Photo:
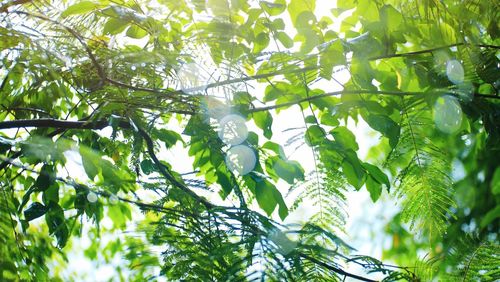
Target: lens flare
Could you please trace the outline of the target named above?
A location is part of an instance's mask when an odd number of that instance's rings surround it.
[[[463,117],[461,108],[459,103],[456,98],[449,96],[444,96],[438,98],[435,104],[434,109],[434,121],[438,129],[443,132],[448,134],[453,133],[459,130],[461,126]]]
[[[225,143],[229,145],[236,145],[240,144],[245,141],[248,135],[248,131],[247,127],[245,123],[245,119],[238,115],[230,114],[221,119],[220,123],[220,127],[218,133],[219,138]]]
[[[177,76],[180,83],[180,90],[187,94],[195,94],[203,92],[205,88],[207,80],[203,74],[202,70],[194,63],[189,63],[181,66],[177,71]]]
[[[90,192],[87,194],[87,198],[88,202],[93,203],[97,202],[98,198],[98,197],[94,192]]]
[[[231,148],[227,151],[226,159],[225,160],[226,164],[230,170],[239,175],[245,175],[251,172],[254,168],[256,164],[256,156],[253,150],[247,146],[243,145],[238,145]]]
[[[214,97],[208,96],[204,96],[200,98],[202,108],[209,118],[220,120],[231,113],[231,107],[218,99]]]
[[[450,60],[447,62],[446,69],[446,73],[449,80],[455,84],[459,84],[463,83],[464,79],[464,70],[462,64],[457,60]]]

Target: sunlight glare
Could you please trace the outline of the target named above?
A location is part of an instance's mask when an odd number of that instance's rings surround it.
[[[245,141],[248,135],[248,130],[246,124],[246,122],[244,118],[238,115],[234,114],[230,114],[221,119],[220,123],[220,127],[218,133],[219,138],[225,143],[229,145],[236,145],[240,144]]]
[[[243,145],[238,145],[229,149],[226,156],[226,164],[230,170],[240,175],[245,175],[251,172],[254,168],[256,164],[256,158],[255,154],[253,150],[247,146]]]

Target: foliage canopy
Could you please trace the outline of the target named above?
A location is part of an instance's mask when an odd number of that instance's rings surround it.
[[[335,281],[349,278],[364,281],[429,281],[434,277],[448,281],[496,281],[500,280],[498,235],[500,211],[500,53],[499,3],[479,0],[338,0],[334,8],[323,10],[324,1],[304,0],[245,1],[241,0],[75,1],[43,1],[7,0],[0,5],[0,281],[85,279],[84,273],[62,271],[78,247],[73,243],[79,236],[93,239],[83,252],[87,260],[111,263],[118,256],[117,277],[122,281],[152,279],[211,281]],[[347,193],[368,193],[374,203],[397,199],[399,211],[384,228],[393,241],[384,250],[383,259],[362,255],[346,242]],[[286,224],[286,219],[303,205],[315,212],[304,224]],[[293,151],[305,148],[313,161],[310,169],[304,159],[294,158]],[[354,130],[364,125],[371,132],[370,143]],[[283,116],[287,117],[285,142],[277,128],[283,127]]]

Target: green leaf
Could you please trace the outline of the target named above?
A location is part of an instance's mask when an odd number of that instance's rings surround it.
[[[337,8],[344,10],[348,10],[356,7],[357,3],[357,0],[340,0],[342,1],[337,1]]]
[[[36,180],[34,184],[34,187],[39,191],[44,191],[48,189],[50,185],[52,185],[55,181],[55,174],[53,166],[45,164],[42,168],[41,167],[40,173]]]
[[[359,148],[355,138],[355,136],[347,127],[341,126],[339,126],[334,129],[330,131],[330,133],[334,138],[336,142],[346,149],[351,149],[355,151],[357,151]]]
[[[214,15],[220,17],[226,17],[230,16],[231,11],[230,10],[229,5],[227,0],[208,0],[207,4],[210,8]]]
[[[481,228],[485,228],[488,225],[495,220],[500,217],[500,205],[497,205],[494,209],[490,210],[481,220],[480,224]]]
[[[268,85],[265,90],[264,101],[265,102],[273,101],[279,98],[284,95],[286,95],[289,90],[290,87],[291,89],[291,85],[287,83],[281,82],[277,82],[272,85]]]
[[[14,36],[11,31],[2,27],[0,27],[0,51],[6,49],[14,47],[18,45],[21,41],[21,37],[17,36]]]
[[[494,195],[499,195],[500,193],[500,168],[497,168],[495,171],[495,172],[491,181],[491,190]]]
[[[59,205],[52,202],[49,206],[49,210],[45,215],[46,222],[49,228],[49,232],[52,234],[55,234],[59,247],[61,248],[65,246],[67,242],[69,234],[69,231],[65,221],[64,213],[62,209]]]
[[[140,27],[136,25],[131,25],[128,29],[126,33],[127,36],[131,38],[138,39],[144,38],[144,37],[148,35],[148,32]]]
[[[219,171],[216,173],[217,177],[217,184],[218,182],[221,186],[224,193],[223,194],[223,198],[225,198],[232,192],[233,188],[233,186],[230,180],[230,175],[229,177],[227,173],[224,173],[220,171]]]
[[[390,33],[400,29],[403,23],[403,17],[401,13],[392,6],[390,5],[384,5],[380,10],[380,18],[383,23],[384,23],[387,32]]]
[[[325,132],[320,126],[316,125],[311,125],[306,131],[305,135],[306,141],[308,145],[313,146],[321,144],[325,139]]]
[[[390,185],[390,182],[388,176],[383,172],[382,172],[380,168],[371,164],[367,163],[362,163],[363,166],[374,180],[381,184],[386,185],[386,186],[389,192]]]
[[[295,40],[301,42],[300,51],[300,53],[305,54],[307,54],[311,52],[314,48],[320,44],[320,38],[316,30],[309,27],[305,27],[298,29],[298,33],[295,38]]]
[[[48,207],[47,207],[42,204],[38,202],[34,202],[23,212],[25,219],[25,220],[30,221],[35,219],[43,215],[48,211]]]
[[[284,12],[286,8],[286,1],[284,0],[275,0],[274,2],[264,1],[260,1],[259,3],[262,9],[271,16],[276,16]]]
[[[354,151],[348,151],[342,163],[342,169],[347,179],[348,183],[358,190],[362,187],[364,183],[366,178],[366,174],[364,169],[356,155]]]
[[[140,164],[141,170],[147,175],[148,175],[156,171],[156,166],[151,160],[147,159],[144,159]]]
[[[90,180],[93,180],[95,177],[99,172],[99,170],[97,164],[97,160],[101,158],[100,157],[90,149],[83,146],[80,146],[80,150],[79,151],[82,158],[82,164],[86,173]]]
[[[275,200],[276,198],[276,203],[277,201],[279,207],[278,212],[279,215],[281,220],[283,220],[287,217],[289,213],[288,208],[285,203],[283,198],[280,192],[275,188],[274,189],[273,191],[274,195]]]
[[[314,0],[291,0],[288,6],[288,11],[293,24],[296,28],[301,26],[300,21],[304,18],[305,12],[308,15],[312,14],[313,18],[314,16],[315,7],[316,1]],[[307,19],[306,22],[307,23],[309,19]]]
[[[304,171],[300,164],[296,161],[284,160],[278,157],[270,157],[269,159],[271,168],[274,173],[279,177],[286,181],[287,183],[292,184],[295,182],[295,179],[300,180],[304,180]]]
[[[282,31],[276,33],[276,38],[282,43],[285,48],[292,48],[294,44],[293,40],[284,32],[280,32]]]
[[[63,18],[67,17],[71,15],[81,14],[89,12],[100,7],[100,4],[90,1],[81,1],[68,7],[61,15]]]
[[[183,142],[181,135],[174,131],[165,129],[154,130],[154,136],[164,142],[167,149],[172,147],[179,141]]]
[[[370,194],[370,196],[373,202],[376,202],[380,196],[382,191],[382,185],[378,182],[371,176],[369,176],[366,180],[366,187]]]
[[[369,114],[364,118],[370,127],[378,131],[382,134],[389,139],[389,143],[392,148],[395,148],[399,140],[400,133],[400,129],[399,125],[387,116],[378,114]]]
[[[265,32],[260,32],[256,37],[254,41],[254,47],[252,51],[254,53],[258,53],[262,51],[268,46],[270,41],[269,34]]]
[[[271,215],[277,205],[277,201],[275,197],[275,191],[276,189],[274,185],[267,180],[263,179],[258,179],[261,180],[256,182],[255,193],[256,198],[259,205],[266,213],[267,215]]]
[[[115,35],[120,33],[124,31],[127,27],[129,24],[129,22],[120,19],[114,18],[109,18],[109,19],[105,24],[103,30],[103,34],[106,35],[110,34],[111,35]]]
[[[321,114],[320,120],[321,124],[327,125],[330,126],[338,126],[340,123],[338,119],[332,114],[328,111],[326,111]]]
[[[283,149],[282,146],[276,143],[271,141],[268,141],[262,145],[263,150],[264,149],[267,149],[272,151],[283,159],[287,158],[286,157]]]
[[[48,205],[52,202],[57,203],[59,202],[59,185],[56,184],[58,183],[53,183],[50,187],[43,192],[42,199],[44,203],[44,204]]]
[[[333,69],[334,66],[343,65],[346,63],[343,46],[340,40],[337,39],[332,42],[328,44],[326,48],[321,52],[320,57],[321,76],[329,81],[332,77]]]
[[[264,136],[269,139],[272,137],[272,126],[273,118],[269,111],[262,111],[260,112],[256,112],[252,114],[254,120],[256,124],[259,128],[263,129],[264,133]]]

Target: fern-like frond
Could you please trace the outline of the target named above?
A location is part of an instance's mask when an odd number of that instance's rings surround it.
[[[398,186],[396,193],[402,201],[402,214],[405,221],[411,223],[411,228],[424,232],[431,238],[440,235],[445,231],[450,209],[455,205],[451,192],[452,182],[449,175],[450,167],[448,158],[443,150],[434,144],[427,137],[429,133],[429,128],[433,128],[434,124],[430,118],[430,111],[422,99],[413,98],[403,100],[403,108],[400,140],[396,147],[391,153],[388,159],[388,163],[397,163],[403,166],[396,179]]]
[[[292,188],[291,192],[297,191],[298,194],[292,208],[297,208],[301,203],[306,202],[312,206],[317,207],[318,211],[310,218],[309,222],[316,224],[330,231],[344,231],[347,216],[346,207],[346,203],[345,188],[347,184],[341,172],[337,170],[327,170],[320,164],[319,167],[307,175],[305,181]]]
[[[450,265],[456,266],[456,268],[449,276],[454,278],[450,281],[500,281],[500,246],[499,242],[481,241],[477,239],[466,238],[468,239],[461,240],[451,251],[447,259]]]

